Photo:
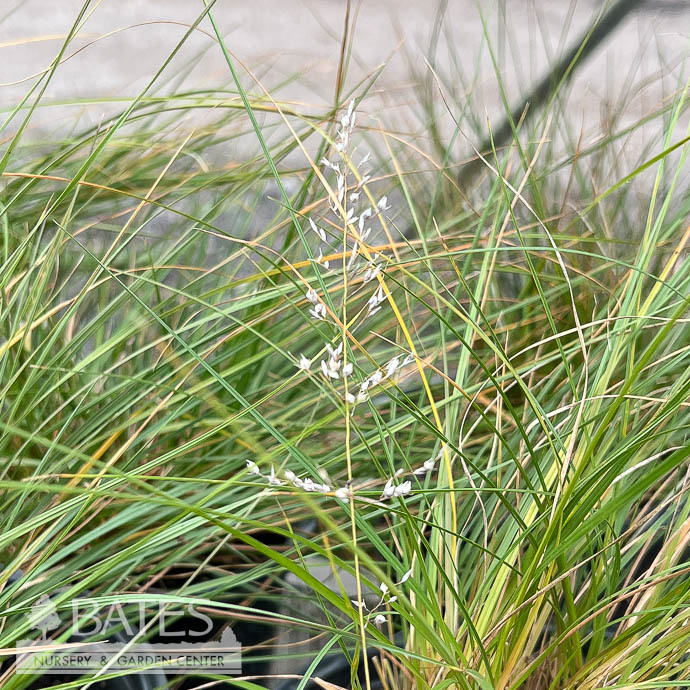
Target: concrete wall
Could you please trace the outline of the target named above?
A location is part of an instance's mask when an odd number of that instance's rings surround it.
[[[44,109],[32,120],[34,136],[45,136],[55,128],[64,131],[78,124],[95,124],[117,107],[109,99],[130,99],[141,90],[203,8],[202,0],[92,0],[87,18],[45,96],[47,102],[86,100],[70,107]],[[295,73],[303,75],[298,81],[285,85],[277,93],[281,98],[320,106],[332,102],[346,3],[342,0],[218,0],[213,11],[230,49],[270,90]],[[502,66],[501,72],[511,99],[516,99],[605,4],[594,0],[449,0],[444,22],[454,48],[470,75],[477,65],[477,77],[471,96],[494,120],[501,112],[497,82],[483,37],[479,9],[484,14]],[[595,132],[600,124],[602,99],[619,99],[634,82],[650,78],[653,83],[626,100],[629,118],[637,119],[656,107],[680,79],[679,63],[687,56],[690,27],[690,1],[649,0],[626,20],[577,76],[572,120]],[[403,107],[410,102],[413,83],[409,68],[412,63],[423,80],[430,78],[423,60],[438,3],[434,0],[365,0],[352,3],[355,25],[350,86],[383,63],[388,63],[375,88],[387,92],[388,115],[401,117],[414,127],[414,113]],[[0,8],[0,106],[5,112],[19,100],[56,54],[82,4],[82,0],[5,0]],[[218,87],[229,82],[229,74],[221,54],[211,37],[212,30],[206,18],[161,78],[161,85],[201,54],[199,62],[183,82],[187,88]],[[447,73],[452,69],[448,51],[443,46],[438,55],[438,70]],[[653,74],[664,73],[664,90]]]

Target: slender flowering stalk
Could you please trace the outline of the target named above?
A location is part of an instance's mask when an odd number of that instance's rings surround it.
[[[334,499],[349,510],[358,587],[359,583],[355,504],[374,504],[382,508],[391,507],[391,501],[413,501],[413,482],[435,470],[436,459],[429,459],[420,468],[395,471],[384,483],[378,501],[373,493],[380,484],[377,479],[354,487],[350,449],[350,417],[355,414],[358,405],[370,400],[373,392],[398,376],[404,367],[416,361],[413,354],[396,354],[368,374],[362,372],[364,368],[345,347],[349,329],[371,328],[371,319],[391,301],[391,307],[396,309],[384,280],[389,259],[382,253],[372,251],[368,244],[373,225],[385,223],[384,214],[392,208],[384,194],[376,202],[369,187],[372,179],[372,171],[365,168],[371,157],[367,152],[357,164],[353,164],[352,138],[357,117],[353,100],[340,118],[336,133],[332,158],[322,158],[323,174],[331,178],[326,213],[334,214],[329,219],[309,218],[310,240],[318,244],[313,252],[316,265],[328,271],[328,281],[342,281],[342,328],[320,346],[325,355],[314,355],[312,359],[301,353],[296,364],[299,370],[309,372],[317,361],[316,370],[323,376],[309,376],[310,380],[330,389],[345,406],[345,455],[347,462],[347,484],[333,488],[328,479],[297,475],[294,471],[285,468],[279,477],[273,467],[265,477],[254,463],[248,465],[249,472],[265,479],[271,489],[277,492],[300,491]],[[387,618],[376,610],[381,606],[391,605],[397,601],[397,596],[391,596],[388,585],[382,582],[379,587],[381,601],[371,610],[367,609],[359,588],[357,599],[352,602],[359,611],[362,650],[366,649],[365,623],[383,626]],[[309,316],[325,323],[323,330],[334,328],[322,298],[313,287],[309,287],[306,294]],[[361,294],[368,301],[349,325],[347,318],[349,281],[355,285],[376,283],[375,288],[365,287]],[[329,236],[323,228],[342,228],[342,273],[324,257],[336,249],[328,245]],[[402,584],[412,575],[409,570],[397,586]],[[408,342],[408,350],[415,346]]]

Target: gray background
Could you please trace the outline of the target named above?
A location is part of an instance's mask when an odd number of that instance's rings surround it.
[[[104,0],[92,3],[92,11],[66,56],[82,49],[63,63],[45,95],[45,103],[73,102],[69,106],[42,108],[33,119],[29,135],[41,138],[82,125],[93,125],[119,107],[109,99],[121,99],[120,105],[136,95],[169,54],[185,30],[203,8],[201,0]],[[332,103],[346,3],[342,0],[218,0],[213,12],[231,50],[277,97],[312,108]],[[682,81],[682,60],[687,56],[690,25],[690,2],[650,0],[643,9],[633,13],[577,75],[570,114],[574,124],[590,136],[596,136],[609,108],[623,105],[627,119],[636,121],[658,107]],[[476,64],[478,77],[469,97],[495,121],[501,112],[496,78],[484,43],[478,6],[485,16],[502,64],[501,73],[513,101],[586,26],[604,3],[592,1],[505,0],[477,3],[466,0],[449,0],[445,22],[456,51],[470,73]],[[414,79],[429,78],[423,59],[437,5],[435,1],[366,0],[352,3],[356,18],[349,86],[385,62],[386,67],[375,89],[385,95],[385,107],[375,114],[414,131],[420,123],[412,104]],[[80,0],[4,0],[0,10],[0,106],[6,113],[26,92],[38,74],[49,65],[82,4]],[[203,51],[207,52],[183,83],[185,88],[219,87],[228,83],[229,75],[207,18],[164,74],[172,76]],[[447,72],[451,69],[447,51],[443,46],[438,55],[438,71]],[[276,86],[297,72],[302,77],[276,91]],[[410,74],[410,63],[418,70],[416,77]],[[500,22],[500,8],[508,21]]]

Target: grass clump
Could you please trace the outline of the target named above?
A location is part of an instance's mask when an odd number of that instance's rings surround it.
[[[107,123],[41,150],[19,145],[41,94],[39,85],[7,122],[17,128],[2,160],[0,276],[0,517],[2,650],[32,634],[25,614],[46,594],[63,614],[78,600],[98,606],[125,595],[167,608],[192,603],[211,613],[219,629],[251,620],[272,626],[245,657],[245,678],[224,679],[237,687],[263,687],[281,659],[304,671],[291,687],[304,687],[331,651],[344,654],[352,687],[419,688],[516,688],[686,687],[690,673],[688,616],[690,504],[687,500],[690,411],[688,213],[690,203],[684,181],[688,136],[679,125],[688,109],[684,87],[656,114],[664,133],[641,161],[601,188],[591,178],[620,136],[617,131],[585,150],[556,146],[551,136],[567,102],[565,91],[505,145],[476,152],[479,173],[463,181],[455,144],[475,116],[458,108],[437,77],[454,131],[434,133],[429,150],[385,128],[368,108],[370,81],[324,112],[304,112],[243,80],[217,26],[210,22],[231,80],[221,93],[175,92],[156,99],[149,88]],[[220,115],[209,125],[186,132],[173,126],[180,110],[206,109],[211,98]],[[36,678],[16,673],[10,658],[3,668],[3,688],[27,688]],[[219,165],[217,151],[237,142],[249,155]],[[330,566],[336,587],[315,576],[314,563]],[[303,630],[312,645],[285,645],[292,630]],[[52,638],[65,643],[72,631],[65,619]],[[628,183],[648,181],[643,203]],[[154,620],[138,637],[153,640]],[[211,3],[198,21],[214,18]]]

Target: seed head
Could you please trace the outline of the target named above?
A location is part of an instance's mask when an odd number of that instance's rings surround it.
[[[385,296],[381,284],[376,291],[368,301],[368,309],[367,316],[373,315],[375,313],[380,309],[380,304],[385,300]]]
[[[261,476],[261,472],[257,464],[254,462],[250,460],[246,460],[247,468],[250,473],[256,475]]]
[[[309,310],[310,315],[314,318],[318,320],[324,320],[326,316],[326,309],[324,304],[319,302],[319,303],[315,304],[313,308]]]
[[[267,478],[270,485],[277,486],[282,485],[282,481],[276,477],[274,468],[272,465],[270,473]]]
[[[416,469],[414,472],[415,475],[423,475],[428,473],[434,470],[435,466],[435,461],[433,458],[429,458],[429,459],[425,461],[421,467]]]
[[[313,220],[309,217],[309,222],[311,227],[314,232],[318,235],[322,242],[326,242],[327,240],[325,232],[321,227],[317,226]]]
[[[383,373],[381,370],[377,370],[369,377],[368,381],[371,386],[379,384],[383,379]]]
[[[399,357],[394,357],[387,363],[386,368],[386,376],[389,377],[393,375],[397,369],[399,365]]]
[[[350,487],[339,487],[334,493],[335,497],[341,500],[348,500],[352,493]]]
[[[391,207],[388,203],[387,196],[384,196],[378,201],[377,206],[380,211],[385,211],[390,209]]]
[[[407,495],[411,490],[411,481],[407,480],[401,484],[397,485],[394,489],[393,495],[396,497],[401,497]]]
[[[321,159],[320,163],[325,167],[326,167],[339,174],[340,173],[340,169],[338,164],[330,161],[326,158],[325,157]]]
[[[399,583],[399,584],[403,584],[404,583],[411,577],[412,573],[412,569],[409,569],[403,576]]]

